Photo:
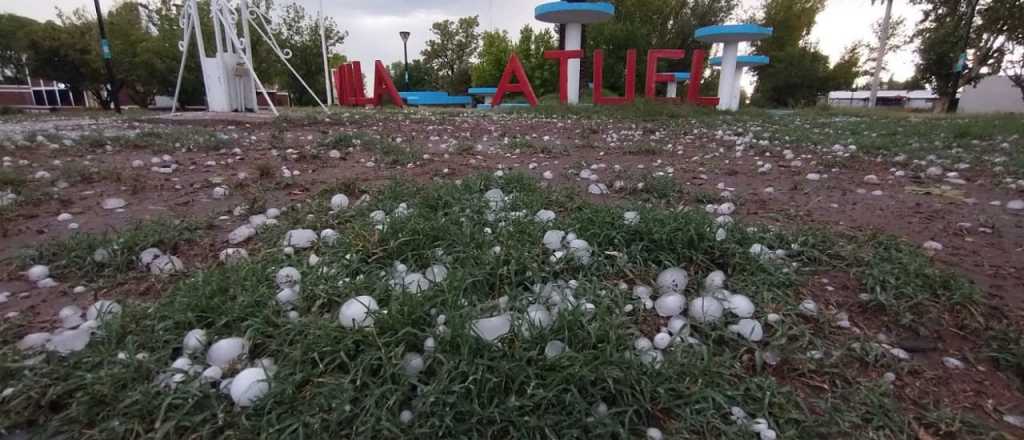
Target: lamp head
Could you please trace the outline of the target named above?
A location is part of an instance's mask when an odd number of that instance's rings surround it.
[[[407,42],[411,34],[410,32],[406,31],[401,31],[399,34],[403,41],[403,42]]]

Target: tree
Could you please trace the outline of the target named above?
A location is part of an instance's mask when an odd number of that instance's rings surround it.
[[[464,92],[471,82],[471,72],[472,60],[479,47],[480,34],[476,31],[479,25],[479,16],[461,17],[457,22],[446,20],[433,23],[431,30],[435,38],[426,41],[426,48],[421,52],[424,62],[436,72],[435,81],[435,86],[451,93]]]
[[[430,90],[433,83],[434,73],[429,65],[425,64],[422,59],[415,59],[409,62],[409,70],[410,90],[417,91]],[[395,61],[390,65],[389,70],[395,82],[396,87],[404,87],[404,61]]]
[[[66,84],[71,88],[72,93],[86,91],[95,98],[104,109],[109,108],[111,101],[106,92],[104,71],[99,51],[99,41],[94,19],[87,14],[84,9],[77,9],[69,13],[58,11],[58,22],[49,21],[34,27],[24,36],[26,50],[29,55],[28,62],[29,70],[35,75]]]
[[[472,67],[472,80],[474,86],[495,86],[499,82],[507,62],[514,48],[506,30],[484,31],[481,39],[482,43],[479,53],[479,61]]]
[[[858,42],[848,46],[837,62],[832,66],[829,72],[829,78],[827,90],[843,90],[852,89],[856,80],[865,74],[861,53],[863,49],[863,45]]]
[[[605,55],[605,85],[610,89],[621,90],[624,86],[625,59],[627,50],[634,48],[638,50],[638,66],[645,66],[647,50],[654,48],[686,48],[687,58],[669,64],[668,70],[683,71],[689,70],[691,49],[707,46],[693,39],[696,28],[725,22],[739,3],[735,0],[611,0],[616,7],[615,20],[587,26],[585,30],[586,48],[603,48]],[[642,67],[637,73],[637,84],[643,84],[644,74]]]
[[[893,0],[885,0],[885,11],[878,34],[878,45],[874,60],[874,72],[871,85],[871,90],[869,100],[869,107],[875,107],[879,88],[882,71],[884,67],[884,60],[887,50],[890,38],[891,22],[891,15],[893,4]],[[876,3],[876,0],[871,0],[872,5]]]
[[[25,84],[27,80],[26,74],[28,54],[24,38],[0,38],[0,84]],[[0,14],[0,35],[11,36],[25,35],[33,28],[39,25],[37,21],[14,14]]]
[[[323,101],[326,95],[325,89],[320,27],[318,17],[308,14],[301,5],[293,3],[285,6],[281,9],[271,9],[275,12],[270,31],[281,50],[286,49],[292,54],[288,61],[319,99]],[[265,84],[273,84],[289,92],[293,103],[301,105],[311,105],[316,102],[299,80],[287,67],[260,37],[253,31],[253,57],[257,59],[258,74]],[[340,30],[333,19],[327,18],[324,23],[326,44],[329,51],[333,52],[337,51],[349,34]]]
[[[758,81],[752,101],[758,105],[777,106],[799,106],[815,104],[818,95],[828,91],[841,72],[831,72],[828,57],[806,41],[814,25],[817,16],[824,8],[825,0],[767,0],[764,5],[762,22],[766,25],[774,28],[773,36],[755,43],[756,52],[771,57],[771,64],[754,68],[758,76]],[[847,67],[852,60],[848,59],[840,69],[852,70]]]
[[[976,83],[986,76],[999,73],[1014,35],[1020,32],[1024,7],[1022,0],[914,0],[914,3],[925,6],[923,17],[914,35],[918,42],[917,76],[940,96],[934,108],[935,112],[945,112],[961,87]]]

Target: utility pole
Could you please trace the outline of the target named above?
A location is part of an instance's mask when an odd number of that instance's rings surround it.
[[[105,64],[105,68],[108,78],[108,96],[112,99],[116,113],[122,113],[119,101],[119,89],[112,64],[112,54],[110,44],[106,32],[103,15],[100,5],[99,0],[94,0],[100,37],[100,44],[101,54]]]
[[[871,84],[871,88],[869,100],[869,108],[875,108],[880,84],[881,75],[884,65],[884,58],[887,51],[890,29],[891,15],[893,4],[893,0],[886,0],[886,7],[882,23],[882,27],[879,40],[879,45],[875,60],[876,64]]]
[[[409,63],[408,58],[408,41],[410,37],[411,33],[407,31],[401,31],[400,36],[403,42],[404,54],[404,71],[405,87],[405,91],[410,91]]]
[[[960,82],[963,76],[964,72],[968,69],[967,54],[969,47],[972,28],[975,15],[979,0],[972,0],[967,17],[966,30],[963,39],[962,50],[954,67],[953,94],[954,101],[960,86]],[[951,110],[947,107],[947,111]]]

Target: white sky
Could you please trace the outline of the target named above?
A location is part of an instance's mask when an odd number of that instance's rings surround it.
[[[366,65],[379,58],[386,63],[402,59],[402,45],[397,32],[404,29],[412,32],[409,49],[410,58],[416,58],[429,34],[429,26],[435,21],[469,15],[479,15],[482,27],[488,29],[496,27],[508,30],[515,38],[521,25],[529,23],[536,29],[548,25],[533,19],[533,8],[545,0],[323,0],[324,7],[341,28],[351,33],[341,51]],[[871,24],[881,18],[885,10],[881,4],[872,5],[869,0],[829,0],[826,9],[818,17],[811,39],[835,61],[846,46],[855,41],[872,39]],[[68,9],[79,7],[93,8],[91,0],[0,0],[0,12],[11,12],[42,20],[55,18],[55,8]],[[897,79],[908,79],[913,73],[913,48],[908,48],[889,56],[889,66]],[[904,16],[911,29],[921,15],[919,10],[903,1],[897,1],[894,10],[894,17]],[[293,0],[315,13],[321,0]],[[761,0],[741,0],[746,8],[759,4]],[[118,0],[101,0],[101,5],[106,9]],[[292,0],[275,0],[279,5]]]

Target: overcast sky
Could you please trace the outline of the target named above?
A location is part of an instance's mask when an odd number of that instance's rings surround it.
[[[515,37],[523,24],[530,24],[536,28],[547,25],[533,19],[533,8],[544,0],[322,0],[327,14],[334,18],[341,28],[350,32],[350,36],[342,48],[343,53],[366,64],[380,58],[387,63],[402,58],[402,45],[397,32],[404,29],[413,33],[409,49],[411,58],[417,57],[425,39],[429,38],[429,26],[435,21],[469,15],[480,15],[481,27],[507,29]],[[829,0],[826,9],[819,16],[811,37],[834,62],[843,49],[854,41],[872,39],[870,28],[883,14],[884,8],[867,0]],[[0,11],[20,14],[41,20],[54,18],[56,8],[71,9],[84,6],[92,8],[92,0],[0,0]],[[890,57],[889,65],[898,80],[913,75],[913,48],[908,48]],[[897,1],[893,15],[905,17],[910,28],[920,17],[920,11],[904,2]],[[320,0],[294,0],[312,11],[317,11]],[[740,0],[748,7],[758,5],[761,0]],[[100,0],[103,7],[108,8],[119,0]],[[276,0],[280,5],[290,0]]]

